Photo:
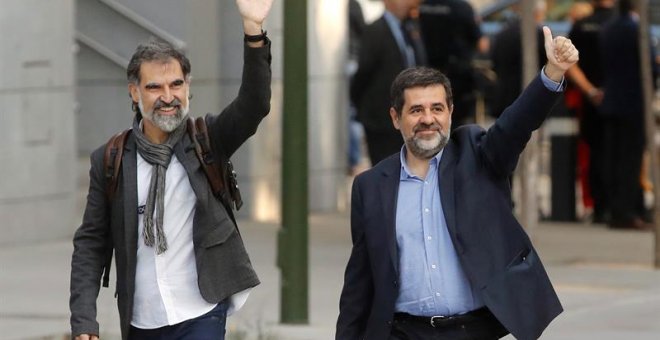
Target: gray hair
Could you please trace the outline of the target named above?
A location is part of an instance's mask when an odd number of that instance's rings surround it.
[[[178,61],[181,67],[185,79],[188,80],[191,70],[190,62],[183,52],[177,49],[169,43],[159,40],[153,39],[139,45],[131,58],[127,68],[127,78],[130,83],[138,84],[140,81],[140,67],[143,62],[160,61],[165,62],[170,59],[174,59]]]

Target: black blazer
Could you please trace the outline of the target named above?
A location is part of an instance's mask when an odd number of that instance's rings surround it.
[[[474,125],[465,126],[454,131],[444,151],[439,168],[440,195],[448,228],[460,262],[471,284],[480,290],[482,300],[502,324],[518,339],[537,339],[549,322],[563,310],[541,262],[528,237],[513,215],[509,178],[533,130],[539,127],[559,96],[546,89],[538,76],[518,100],[509,107],[488,131]],[[344,286],[341,296],[336,338],[343,340],[370,339],[379,340],[388,338],[398,292],[398,257],[395,228],[397,196],[401,166],[398,153],[355,178],[352,193],[351,229],[353,241],[353,249],[346,269]]]
[[[607,23],[600,32],[600,46],[601,50],[604,98],[601,104],[600,111],[603,115],[616,117],[637,122],[643,132],[643,94],[641,74],[639,38],[638,40],[639,24],[629,15],[619,15],[613,20]],[[656,79],[657,74],[654,49],[649,40],[651,54],[650,58],[653,75],[652,79]]]
[[[373,131],[398,133],[393,126],[389,115],[390,101],[390,86],[397,75],[406,67],[399,47],[384,17],[382,17],[373,23],[367,26],[361,38],[358,69],[352,79],[350,86],[350,95],[352,103],[357,107],[357,119],[369,130]]]
[[[134,134],[130,134],[126,142],[116,196],[111,205],[106,198],[103,159],[104,145],[94,151],[91,157],[90,182],[83,222],[74,235],[70,290],[71,327],[73,336],[85,333],[99,334],[99,325],[96,319],[96,303],[105,256],[108,237],[112,238],[116,268],[116,293],[120,318],[122,338],[127,339],[132,316],[138,241],[137,188],[137,149]],[[217,303],[235,293],[260,284],[236,227],[222,204],[213,194],[194,150],[194,145],[187,133],[174,148],[174,153],[185,169],[192,188],[197,198],[193,223],[193,240],[200,293],[205,300],[211,303]],[[270,47],[270,42],[263,48],[252,48],[245,46],[242,82],[237,98],[219,115],[207,115],[206,119],[213,145],[213,153],[218,153],[214,159],[227,159],[256,131],[260,121],[269,113],[271,92]]]

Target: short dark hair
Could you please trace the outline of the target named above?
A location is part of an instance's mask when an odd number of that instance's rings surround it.
[[[178,61],[181,67],[185,79],[189,79],[191,68],[190,61],[181,50],[179,50],[170,44],[161,40],[153,39],[139,45],[131,58],[127,68],[127,78],[130,83],[138,84],[140,80],[140,67],[143,62],[160,61],[166,62],[168,60],[172,58]]]
[[[417,87],[426,87],[434,85],[441,85],[445,88],[447,104],[450,108],[453,104],[453,98],[451,84],[448,78],[441,71],[427,67],[414,67],[406,69],[399,73],[393,82],[390,91],[391,105],[396,111],[398,116],[401,116],[401,112],[404,104],[404,93],[406,89]]]

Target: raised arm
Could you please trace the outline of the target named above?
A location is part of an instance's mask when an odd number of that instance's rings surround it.
[[[479,144],[487,163],[492,171],[500,176],[507,177],[512,173],[516,166],[519,156],[529,140],[533,131],[540,127],[556,102],[558,95],[557,91],[562,91],[560,86],[550,86],[552,82],[557,83],[563,83],[565,72],[578,61],[579,57],[578,51],[568,38],[559,36],[553,38],[549,28],[543,27],[547,62],[543,69],[543,75],[532,81],[518,98],[507,108],[483,137]]]

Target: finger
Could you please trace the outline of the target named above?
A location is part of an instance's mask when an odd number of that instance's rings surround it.
[[[549,27],[547,26],[543,26],[544,42],[545,46],[548,47],[552,47],[553,43],[553,40],[551,31]]]
[[[567,51],[569,51],[574,47],[570,39],[568,39],[563,37],[558,37],[554,39],[559,39],[561,38],[561,41],[558,45],[556,42],[556,46],[559,45],[558,49],[557,47],[559,53],[563,54],[564,53]]]
[[[561,55],[561,61],[564,62],[569,63],[573,63],[577,62],[579,58],[579,54],[577,50],[576,49],[572,49],[568,51]]]

